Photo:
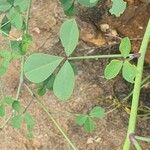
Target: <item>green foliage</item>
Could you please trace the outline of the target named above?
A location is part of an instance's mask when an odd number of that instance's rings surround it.
[[[25,12],[27,10],[30,0],[14,0],[14,6],[17,7],[18,6],[19,7],[21,12]]]
[[[136,66],[130,63],[128,59],[127,59],[130,53],[131,49],[131,43],[129,38],[127,37],[126,37],[122,39],[120,44],[119,49],[122,55],[125,59],[124,61],[120,60],[112,60],[106,67],[104,73],[105,78],[108,80],[113,78],[117,76],[119,73],[122,67],[122,75],[125,80],[131,83],[134,83],[134,81],[137,71]]]
[[[7,3],[7,0],[0,0],[0,12],[4,12],[8,11],[11,7],[11,5],[8,1]]]
[[[112,60],[106,67],[104,73],[104,75],[107,80],[111,79],[117,76],[121,69],[123,64],[123,61],[117,60]]]
[[[25,63],[24,67],[24,71],[25,75],[31,82],[38,83],[42,82],[48,78],[54,71],[56,69],[63,59],[62,57],[54,56],[40,53],[38,54],[33,54],[28,57]]]
[[[76,47],[78,43],[79,37],[79,32],[77,24],[75,20],[76,19],[70,19],[66,21],[62,24],[62,25],[60,29],[60,38],[65,51],[67,56],[71,55],[74,50]]]
[[[122,74],[124,79],[129,82],[134,83],[135,75],[136,77],[137,70],[136,66],[131,64],[128,60],[126,60],[123,65],[123,69]]]
[[[21,128],[21,126],[23,122],[23,116],[19,114],[14,116],[13,117],[11,120],[11,124],[13,128],[19,128],[17,129]]]
[[[30,0],[0,0],[0,13],[1,13],[5,14],[2,20],[1,25],[1,30],[3,31],[3,35],[5,35],[5,36],[9,34],[12,27],[12,26],[20,30],[23,30],[24,28],[24,14],[27,9],[29,5]]]
[[[43,82],[39,84],[38,85],[38,92],[37,92],[39,96],[43,96],[46,92],[48,90],[53,90],[53,86],[55,78],[55,75],[53,74],[51,75],[49,76],[51,77],[49,77]]]
[[[4,33],[9,34],[11,29],[11,24],[9,20],[6,15],[5,15],[2,20],[1,25],[1,29]]]
[[[20,42],[19,46],[19,50],[20,54],[24,55],[24,53],[25,55],[27,51],[32,42],[32,38],[31,35],[27,34],[25,34],[22,36],[22,40]]]
[[[54,93],[59,99],[64,101],[68,100],[71,95],[72,95],[74,87],[75,77],[73,69],[68,61],[66,61],[58,73],[55,79],[53,88],[54,92]]]
[[[12,104],[12,108],[17,112],[19,113],[21,111],[21,107],[20,102],[15,100]]]
[[[89,115],[94,118],[103,118],[105,115],[105,110],[102,108],[98,106],[94,107],[90,112]]]
[[[132,46],[131,48],[131,43],[129,38],[127,37],[126,37],[122,39],[120,44],[119,49],[121,53],[124,58],[128,57],[128,56],[130,53]]]
[[[119,17],[125,10],[127,6],[127,2],[126,2],[123,0],[111,0],[112,2],[112,7],[109,11],[111,14],[117,16],[115,17]]]
[[[26,124],[28,133],[27,132],[28,137],[32,138],[33,135],[32,132],[35,125],[35,122],[32,116],[29,112],[26,112],[24,115],[24,120]]]
[[[23,25],[23,18],[21,13],[20,15],[20,13],[16,8],[12,7],[9,11],[7,15],[8,18],[13,26],[16,27],[16,28],[21,30]]]
[[[94,131],[96,127],[95,123],[93,119],[96,118],[103,118],[105,115],[105,110],[101,107],[97,106],[95,107],[89,112],[90,113],[85,115],[83,114],[77,116],[75,121],[76,123],[77,124],[81,126],[83,126],[83,127],[86,132],[90,132]]]

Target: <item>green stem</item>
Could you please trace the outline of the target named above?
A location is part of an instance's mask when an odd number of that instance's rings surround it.
[[[142,150],[141,146],[139,144],[135,139],[133,143],[136,149],[137,150]]]
[[[16,99],[17,101],[19,99],[19,95],[21,90],[21,88],[23,81],[23,74],[24,60],[24,56],[22,56],[21,61],[21,67],[20,78],[19,85],[17,90]]]
[[[111,55],[100,55],[86,56],[73,57],[69,57],[68,60],[74,60],[87,59],[97,59],[110,58],[122,58],[124,57],[120,54],[113,54]],[[135,54],[130,54],[129,57],[133,56]]]
[[[142,78],[143,69],[144,61],[145,56],[149,41],[150,37],[150,18],[145,32],[145,33],[140,49],[139,53],[141,54],[141,55],[138,60],[137,68],[137,72],[135,80],[134,88],[133,92],[132,103],[130,116],[128,128],[127,135],[124,145],[123,150],[129,150],[130,148],[131,140],[130,142],[129,135],[135,132],[136,124],[137,115],[139,100],[140,91]]]
[[[141,141],[150,142],[150,136],[148,139],[147,137],[135,136],[136,139]]]
[[[26,21],[26,28],[25,33],[27,34],[28,33],[29,23],[30,11],[31,13],[32,0],[30,0],[27,12]]]
[[[77,150],[76,146],[73,144],[73,143],[68,137],[62,129],[57,122],[53,117],[52,115],[44,105],[41,101],[32,91],[28,86],[28,85],[25,84],[26,87],[29,92],[36,100],[38,104],[38,106],[39,104],[44,111],[45,111],[48,116],[51,121],[52,119],[52,121],[57,128],[61,133],[72,148],[73,150]]]

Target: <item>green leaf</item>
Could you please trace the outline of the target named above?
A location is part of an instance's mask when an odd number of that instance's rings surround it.
[[[11,8],[11,4],[9,3],[5,0],[0,0],[0,12],[5,12]]]
[[[106,67],[104,73],[104,75],[107,80],[111,79],[117,76],[121,69],[123,64],[123,61],[116,60],[112,60]]]
[[[72,16],[76,14],[76,9],[74,5],[72,5],[69,9],[64,11],[67,16]]]
[[[35,124],[34,120],[33,119],[33,118],[30,113],[26,112],[24,115],[24,119],[26,124],[28,124],[26,125],[31,127],[29,128],[33,128]]]
[[[24,71],[25,75],[29,81],[30,80],[31,82],[38,83],[39,83],[45,80],[51,75],[61,62],[64,59],[61,57],[55,56],[39,53],[35,54],[33,54],[28,57],[25,63],[24,67]]]
[[[84,126],[84,130],[87,132],[91,132],[94,131],[96,126],[95,125],[94,121],[90,118],[88,117],[85,122],[83,128]]]
[[[134,83],[135,75],[136,77],[137,70],[136,66],[131,64],[132,63],[128,63],[130,62],[126,60],[123,65],[123,71],[122,72],[123,78],[127,81],[131,83]]]
[[[77,116],[75,121],[76,123],[77,124],[81,126],[84,124],[88,117],[87,115],[80,115],[78,116]]]
[[[19,7],[21,11],[21,12],[25,12],[27,9],[29,5],[30,1],[31,0],[15,0],[14,2],[14,6],[19,6]]]
[[[14,5],[14,0],[8,0],[6,1],[12,5]]]
[[[126,37],[122,39],[120,44],[119,49],[124,58],[128,57],[129,53],[130,55],[131,47],[131,43],[129,38],[127,37]]]
[[[71,8],[74,2],[74,0],[59,0],[61,3],[64,10],[65,11]]]
[[[28,131],[27,136],[30,138],[34,137],[33,136],[32,132],[35,125],[34,119],[33,118],[30,113],[26,112],[24,115],[24,120],[27,126],[27,133]]]
[[[5,103],[9,105],[12,105],[15,100],[13,98],[9,97],[5,97],[4,100]]]
[[[5,109],[4,105],[0,105],[0,117],[4,117],[5,115]]]
[[[101,107],[97,106],[95,107],[91,110],[89,114],[91,117],[102,118],[105,116],[105,110]]]
[[[92,7],[96,5],[99,0],[78,0],[79,3],[84,6],[88,7]]]
[[[39,96],[41,96],[45,95],[46,91],[46,87],[44,86],[43,86],[39,88],[37,92]]]
[[[12,25],[16,27],[16,28],[21,30],[23,25],[23,19],[22,15],[18,12],[18,10],[13,7],[12,7],[9,12],[7,16],[9,19]]]
[[[49,90],[53,90],[53,86],[55,78],[55,75],[53,74],[47,79],[46,88]]]
[[[17,112],[19,113],[21,111],[21,107],[20,102],[15,100],[12,104],[12,108]]]
[[[13,51],[18,51],[19,50],[19,46],[21,42],[22,41],[11,41],[11,47]]]
[[[11,24],[9,20],[6,15],[5,15],[2,20],[1,23],[1,30],[6,33],[9,34],[11,29]]]
[[[70,19],[66,21],[62,24],[60,31],[60,38],[63,46],[65,50],[67,56],[71,55],[74,50],[76,47],[78,43],[79,37],[79,32],[77,24],[75,20],[76,19]]]
[[[20,52],[22,55],[26,54],[26,53],[28,49],[28,48],[32,42],[32,36],[28,34],[24,34],[22,37],[22,41],[20,43],[19,48]]]
[[[14,116],[11,120],[11,124],[13,128],[21,128],[21,125],[23,121],[23,116],[21,115],[18,115]]]
[[[67,101],[69,99],[73,92],[74,87],[75,77],[73,69],[68,61],[66,61],[58,73],[55,79],[53,87],[54,93],[59,99],[63,101]]]
[[[111,14],[117,16],[115,17],[119,17],[125,10],[127,6],[127,2],[126,2],[123,0],[111,0],[112,2],[112,7],[109,11]]]

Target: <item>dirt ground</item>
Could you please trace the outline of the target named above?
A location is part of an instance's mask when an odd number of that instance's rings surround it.
[[[64,112],[85,113],[95,106],[101,106],[108,110],[113,109],[112,104],[117,101],[120,102],[125,97],[126,97],[133,87],[127,83],[120,77],[118,77],[111,81],[106,81],[103,76],[103,69],[110,60],[100,60],[98,61],[80,61],[74,63],[77,65],[78,72],[76,76],[76,83],[74,92],[69,102],[65,103],[61,102],[54,96],[52,92],[48,92],[45,96],[41,97],[42,102],[48,107],[49,111],[54,113],[54,117],[70,138],[76,145],[79,150],[122,150],[123,143],[126,136],[129,115],[126,107],[121,107],[108,114],[104,119],[96,120],[97,128],[93,133],[85,133],[82,128],[78,126],[74,123],[73,116],[69,116]],[[101,3],[96,7],[87,9],[78,7],[79,11],[77,19],[81,31],[81,35],[79,45],[76,50],[75,55],[96,54],[103,54],[118,53],[118,43],[120,37],[128,36],[132,39],[134,52],[138,50],[148,19],[150,16],[150,6],[144,7],[143,3],[136,1],[130,4],[124,15],[117,19],[109,15],[107,11],[111,1],[107,0]],[[51,121],[35,101],[29,108],[29,111],[33,114],[36,121],[36,125],[34,131],[34,137],[31,141],[26,137],[24,128],[17,130],[8,125],[0,133],[0,150],[70,150],[69,146],[61,134]],[[62,54],[62,47],[58,35],[60,26],[65,19],[66,18],[60,5],[57,0],[34,0],[33,2],[29,28],[30,32],[33,37],[33,43],[30,49],[31,52],[41,52],[51,54]],[[2,88],[4,95],[15,96],[19,80],[19,72],[20,66],[18,61],[11,64],[6,75],[0,79]],[[150,136],[150,119],[138,117],[137,129],[136,134],[144,136]],[[145,106],[150,107],[150,85],[143,88],[141,96],[141,106]],[[25,87],[23,85],[20,97],[20,101],[26,106],[32,98]],[[146,59],[144,76],[148,76],[150,72],[149,62],[150,58],[150,48],[149,50]],[[7,45],[6,39],[0,37],[1,49],[6,47]],[[141,143],[143,150],[150,150],[150,144],[146,143]],[[102,24],[110,25],[108,31],[102,31]],[[13,30],[12,35],[19,36],[19,33]],[[35,89],[35,86],[31,84],[31,88]],[[1,124],[3,121],[1,118],[0,120]],[[144,8],[138,11],[142,7]]]

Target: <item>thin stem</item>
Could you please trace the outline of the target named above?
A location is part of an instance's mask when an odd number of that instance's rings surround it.
[[[136,139],[141,141],[150,142],[150,136],[148,139],[147,137],[135,136]]]
[[[135,80],[134,88],[133,92],[132,103],[130,116],[128,128],[127,135],[123,149],[124,150],[129,150],[130,148],[131,140],[130,142],[129,136],[130,134],[135,132],[136,125],[137,115],[139,100],[141,85],[143,70],[144,61],[146,52],[148,45],[150,37],[150,18],[145,32],[145,33],[140,49],[139,53],[141,54],[141,55],[138,60],[137,68],[137,72]]]
[[[143,83],[148,82],[146,81],[150,80],[150,76],[147,76],[146,79],[145,77],[141,83],[141,89],[145,87],[145,84]],[[127,95],[129,96],[126,96],[123,100],[125,101],[129,99],[132,95],[133,94],[133,90]],[[148,83],[146,83],[146,84],[147,84]]]
[[[142,150],[141,146],[139,144],[135,139],[133,143],[136,149],[137,150]]]
[[[68,137],[57,122],[53,117],[52,115],[41,101],[32,91],[28,86],[27,84],[24,84],[27,89],[31,95],[32,96],[35,98],[39,106],[45,111],[48,116],[51,121],[52,119],[52,121],[57,128],[61,133],[72,148],[73,150],[77,150],[76,146],[73,144],[73,143]]]
[[[9,23],[11,22],[9,21],[1,25],[1,29],[2,28]]]
[[[69,57],[68,60],[74,60],[87,59],[98,59],[111,58],[122,58],[124,57],[120,54],[113,54],[111,55],[100,55],[86,56],[73,57]],[[129,57],[131,57],[135,54],[130,54]]]
[[[27,13],[26,20],[26,28],[25,33],[27,34],[28,33],[29,23],[30,11],[31,13],[32,0],[30,0]]]
[[[19,99],[19,95],[21,90],[21,88],[23,81],[23,74],[24,60],[24,56],[22,56],[21,61],[21,67],[20,78],[19,85],[17,90],[16,99],[17,101]]]

